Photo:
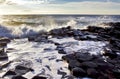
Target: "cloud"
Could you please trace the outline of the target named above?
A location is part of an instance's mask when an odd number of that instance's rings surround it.
[[[0,0],[0,3],[3,4],[13,5],[16,4],[25,4],[23,5],[32,4],[42,4],[46,3],[45,4],[53,2],[51,1],[56,1],[54,0]]]
[[[119,10],[120,5],[119,3],[113,2],[95,2],[85,1],[83,2],[71,2],[63,4],[42,4],[38,5],[34,4],[29,5],[25,5],[19,4],[21,5],[0,5],[0,14],[120,14],[120,8]]]

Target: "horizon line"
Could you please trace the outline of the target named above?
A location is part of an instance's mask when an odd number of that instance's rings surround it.
[[[26,14],[0,14],[1,15],[120,15],[120,14],[63,14],[65,13],[61,14],[62,13],[58,14],[53,14],[55,13],[51,14],[53,13],[49,14],[30,14],[24,13]]]

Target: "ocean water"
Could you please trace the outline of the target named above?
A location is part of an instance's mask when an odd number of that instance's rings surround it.
[[[25,65],[26,66],[34,69],[34,72],[29,72],[24,75],[21,75],[24,77],[30,79],[36,75],[41,75],[45,76],[49,79],[68,79],[68,76],[72,75],[68,69],[68,63],[64,62],[66,61],[61,61],[57,62],[57,60],[61,60],[62,56],[67,54],[64,54],[59,54],[54,43],[47,43],[31,42],[26,38],[22,38],[24,39],[13,39],[7,46],[5,50],[9,53],[8,54],[9,61],[13,61],[9,66],[0,72],[0,77],[9,70],[15,69],[14,68],[18,65]],[[6,15],[4,16],[0,16],[0,36],[15,37],[26,37],[32,35],[38,34],[39,32],[43,30],[48,31],[55,28],[59,28],[63,27],[70,26],[73,28],[81,29],[85,28],[90,25],[100,26],[103,27],[108,27],[103,24],[103,23],[116,22],[120,22],[120,16],[109,16],[85,15],[16,15],[12,16],[10,15]],[[56,39],[58,38],[49,38],[49,40],[53,40],[52,41],[60,44],[63,45],[64,49],[66,53],[69,54],[79,51],[87,51],[91,54],[97,55],[101,55],[103,52],[104,48],[108,43],[109,42],[96,41],[98,42],[92,41],[80,41],[73,39],[75,38],[69,37],[71,38]],[[62,78],[63,75],[62,74],[58,74],[58,70],[66,73],[65,78]],[[92,79],[90,78],[73,78],[76,79]],[[5,79],[12,79],[10,78],[6,76]],[[45,49],[51,49],[49,50],[43,50]],[[1,65],[4,62],[0,62]],[[14,50],[9,50],[9,49],[13,49]],[[46,67],[50,67],[50,69],[48,68]]]
[[[39,32],[43,30],[48,31],[55,28],[59,28],[63,27],[70,26],[73,28],[81,29],[85,28],[90,25],[96,26],[107,27],[102,23],[116,22],[120,22],[120,15],[106,15],[108,16],[104,15],[1,15],[0,18],[0,36],[15,37],[26,37],[30,35],[34,35],[39,33]]]

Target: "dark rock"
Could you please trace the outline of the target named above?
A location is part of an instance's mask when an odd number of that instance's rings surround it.
[[[75,56],[76,58],[79,62],[88,61],[93,59],[92,55],[91,55],[88,53],[77,52]]]
[[[69,75],[64,78],[68,79],[74,79],[74,76],[70,75]]]
[[[97,62],[96,64],[98,65],[98,69],[102,71],[108,70],[111,69],[111,65],[110,67],[109,64],[106,62]]]
[[[29,36],[28,39],[30,41],[35,41],[36,36]]]
[[[120,27],[120,22],[111,22],[107,23],[103,23],[106,25],[112,26],[113,28],[120,29],[119,25]]]
[[[81,66],[81,62],[80,64],[77,60],[71,60],[70,59],[68,68],[71,70],[76,67],[80,67]]]
[[[27,78],[20,76],[16,76],[12,77],[12,79],[27,79]]]
[[[0,42],[0,47],[4,47],[8,45],[7,44],[6,42]]]
[[[50,71],[51,71],[51,69],[49,65],[44,66]]]
[[[58,45],[56,48],[56,50],[60,51],[64,49],[65,48],[61,45]]]
[[[53,51],[53,49],[49,48],[45,48],[44,51]]]
[[[74,54],[70,54],[68,55],[62,56],[62,59],[68,62],[69,64],[69,61],[73,60],[77,60],[76,59]]]
[[[12,75],[16,75],[17,74],[13,71],[10,70],[6,72],[3,76],[3,77]]]
[[[105,61],[104,60],[106,59],[102,58],[104,57],[98,56],[94,58],[94,62],[96,63],[100,62],[98,63],[104,63]]]
[[[46,36],[40,36],[38,37],[33,41],[38,42],[43,42],[47,43],[48,41]]]
[[[0,60],[4,60],[8,59],[8,57],[6,53],[4,52],[4,48],[3,48],[1,49],[0,50]]]
[[[0,70],[1,69],[8,67],[10,64],[11,62],[12,64],[12,61],[8,61],[10,62],[5,63],[0,66]]]
[[[86,62],[81,63],[83,67],[88,67],[86,68],[90,67],[88,68],[95,68],[99,66],[95,63],[91,61],[88,61]]]
[[[46,77],[40,76],[35,76],[31,79],[48,79]]]
[[[65,50],[63,49],[57,51],[59,52],[57,53],[62,54],[66,54]]]
[[[100,75],[99,74],[96,69],[90,68],[92,69],[87,69],[87,73],[89,77],[96,78]]]
[[[18,65],[17,67],[16,65],[15,72],[20,75],[24,75],[26,73],[30,71],[35,71],[33,69],[22,66]]]
[[[118,63],[117,60],[113,59],[107,58],[107,62],[111,63],[112,64],[117,64]]]
[[[0,37],[0,42],[9,43],[10,41],[10,39],[6,37]]]
[[[57,73],[58,75],[62,75],[62,78],[64,78],[67,74],[68,73],[58,70]]]
[[[77,77],[85,77],[86,75],[85,69],[84,71],[82,68],[75,67],[77,68],[73,68],[72,70],[72,74]]]
[[[70,26],[67,27],[60,28],[58,29],[54,29],[49,32],[51,36],[52,35],[54,37],[60,38],[58,37],[64,37],[73,36],[73,33]]]
[[[7,48],[6,53],[10,53],[16,49],[13,48]]]
[[[56,59],[56,62],[64,61],[62,59]]]
[[[120,71],[117,69],[112,69],[113,73],[116,78],[116,79],[120,79]]]
[[[90,32],[101,32],[105,30],[101,27],[93,26],[88,26],[88,29],[86,29]]]
[[[54,43],[56,46],[61,45],[58,43]]]
[[[109,79],[109,78],[105,76],[101,76],[96,79]]]
[[[107,56],[108,56],[112,59],[117,57],[117,54],[112,52],[111,50],[104,49],[104,54],[102,55]]]
[[[76,36],[83,36],[84,35],[81,30],[77,29],[78,30],[73,30],[73,35]]]
[[[0,53],[3,53],[4,52],[4,48],[0,48]]]

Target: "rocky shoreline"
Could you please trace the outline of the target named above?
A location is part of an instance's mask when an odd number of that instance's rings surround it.
[[[85,77],[95,79],[120,79],[120,24],[119,22],[117,23],[105,23],[105,25],[109,25],[111,27],[105,27],[105,28],[93,26],[88,26],[88,28],[83,30],[77,29],[72,29],[70,26],[62,28],[56,29],[54,29],[48,32],[42,31],[39,35],[35,36],[29,36],[28,38],[29,42],[48,43],[54,44],[56,47],[55,51],[56,50],[57,50],[59,54],[65,54],[61,57],[63,58],[57,61],[67,61],[68,65],[68,68],[71,72],[72,76],[66,77],[65,78],[66,73],[59,70],[58,69],[58,74],[62,74],[62,79],[74,79],[74,77],[79,78],[83,78]],[[66,52],[65,50],[65,46],[63,45],[68,45],[70,44],[65,44],[51,40],[49,39],[55,38],[60,39],[69,38],[67,37],[71,37],[78,41],[87,41],[104,42],[108,42],[106,46],[105,45],[101,54],[94,55],[96,54],[90,54],[90,52],[85,50],[72,51]],[[10,39],[5,37],[1,37],[0,40],[0,62],[7,61],[9,62],[5,63],[0,63],[0,70],[4,70],[3,69],[8,67],[13,61],[9,61],[9,57],[8,55],[9,51],[15,50],[13,49],[6,49],[7,44],[10,43],[11,40]],[[3,74],[1,78],[0,79],[4,79],[5,76],[12,76],[11,79],[28,79],[22,76],[25,74],[30,71],[31,72],[35,70],[30,67],[28,67],[19,65],[15,67],[15,70],[9,70]],[[47,77],[39,75],[39,76],[37,75],[32,78],[33,79],[48,79]],[[51,49],[47,48],[45,48],[44,51],[51,51]],[[70,45],[71,45],[77,44],[74,42],[72,43],[71,41]],[[50,69],[48,65],[47,67],[49,69]]]

